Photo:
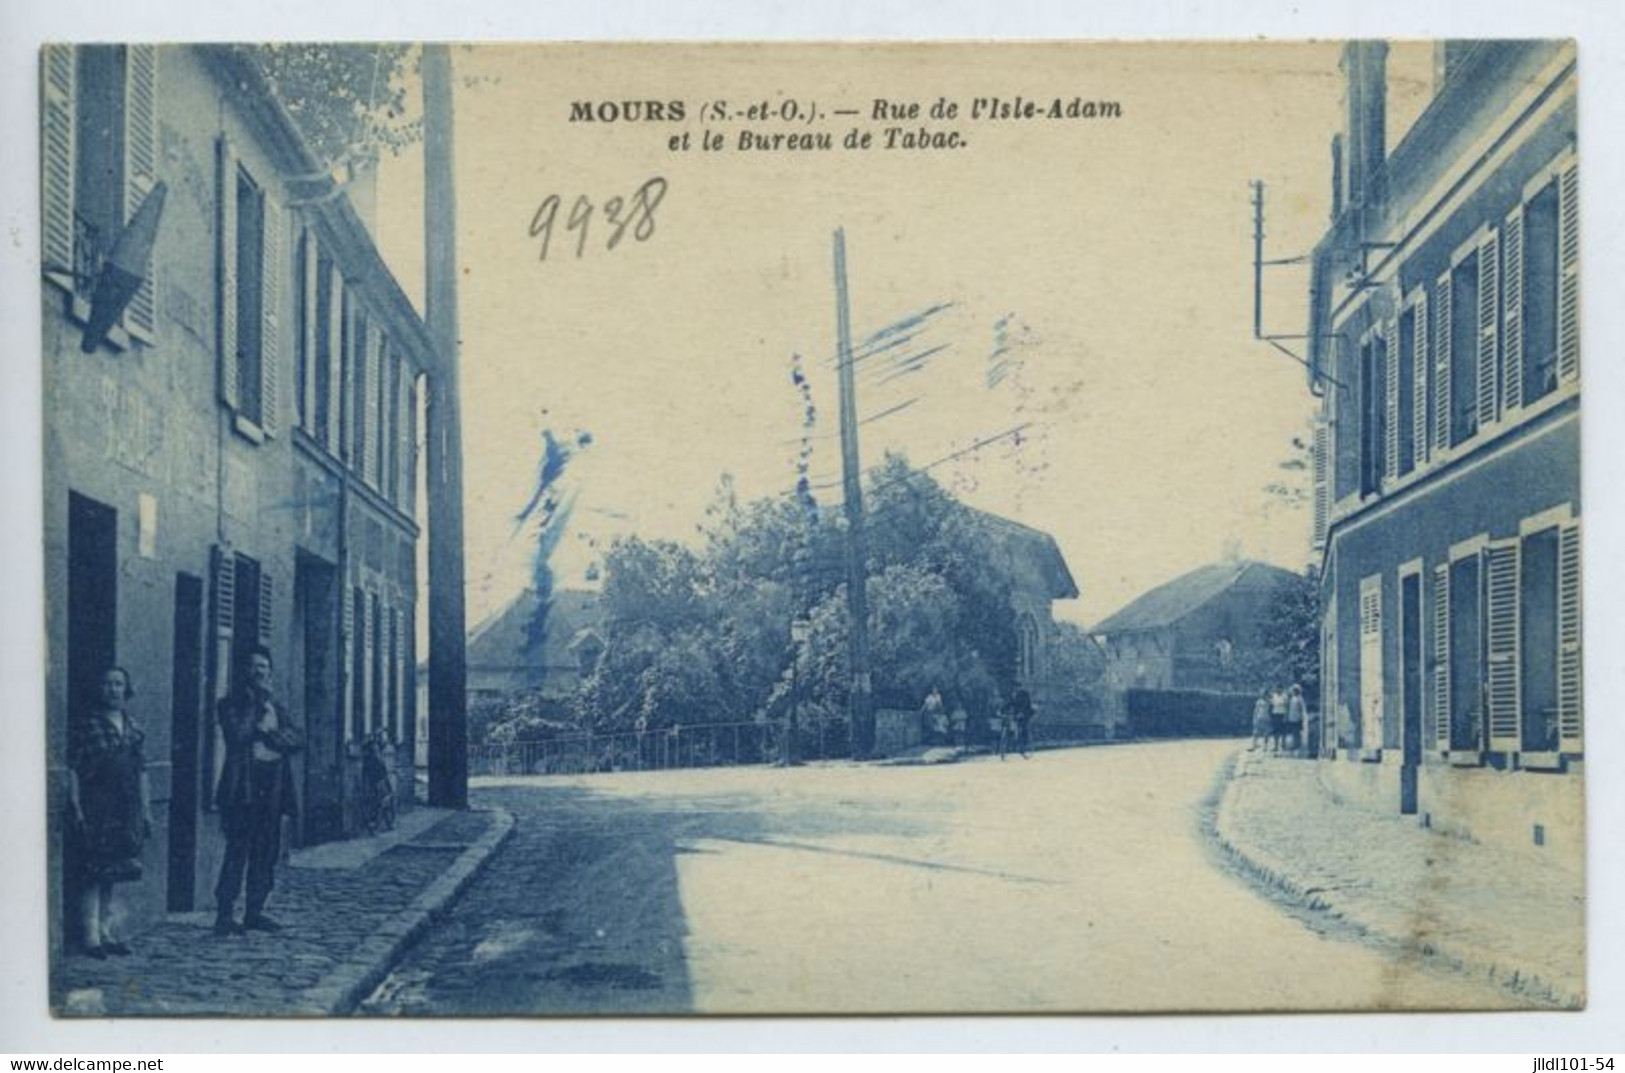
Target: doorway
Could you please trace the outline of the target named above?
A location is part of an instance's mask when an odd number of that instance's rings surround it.
[[[1418,812],[1418,786],[1421,757],[1421,731],[1422,649],[1420,573],[1412,572],[1401,577],[1401,709],[1402,713],[1401,758],[1401,814],[1412,815]]]
[[[294,600],[297,631],[298,678],[304,682],[302,700],[307,744],[305,758],[304,829],[300,834],[301,844],[311,845],[343,836],[342,812],[344,760],[343,739],[343,714],[338,687],[339,655],[337,645],[338,588],[336,566],[302,552],[297,556]]]
[[[117,662],[117,513],[111,506],[70,491],[68,509],[66,611],[66,733],[71,735],[73,722],[95,702],[97,685],[103,672]],[[66,875],[60,887],[59,919],[64,921],[67,942],[82,942],[77,926],[78,914],[70,911],[78,892],[70,876]]]

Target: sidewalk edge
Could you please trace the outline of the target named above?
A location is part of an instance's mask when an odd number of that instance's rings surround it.
[[[1212,831],[1221,851],[1240,870],[1264,888],[1311,911],[1328,913],[1362,932],[1411,951],[1435,965],[1461,974],[1480,976],[1533,1002],[1536,1006],[1564,1010],[1582,1010],[1586,1006],[1583,988],[1579,993],[1541,975],[1496,959],[1493,953],[1447,940],[1415,947],[1406,940],[1372,924],[1360,913],[1357,903],[1308,884],[1293,874],[1290,863],[1245,839],[1236,828],[1233,813],[1240,753],[1231,755],[1221,772],[1222,788],[1213,814]]]
[[[493,819],[490,828],[470,845],[405,908],[388,919],[315,984],[303,991],[288,1012],[296,1016],[341,1016],[349,1014],[382,982],[398,959],[435,919],[443,915],[512,834],[516,820],[506,809],[487,809]]]

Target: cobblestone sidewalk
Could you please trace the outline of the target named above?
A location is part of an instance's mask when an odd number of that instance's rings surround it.
[[[1578,1008],[1584,1006],[1585,900],[1583,877],[1522,855],[1421,828],[1413,818],[1380,815],[1335,801],[1316,779],[1314,763],[1245,751],[1239,754],[1218,806],[1214,828],[1223,847],[1252,875],[1309,908],[1325,911],[1381,941],[1395,944],[1403,956],[1432,959],[1459,971],[1484,974],[1536,1005]]]
[[[319,846],[293,853],[278,874],[268,911],[285,929],[273,935],[255,932],[223,938],[212,934],[213,911],[173,915],[131,938],[132,955],[99,961],[77,953],[63,958],[52,975],[52,1009],[60,1016],[326,1015],[349,1012],[384,975],[398,954],[461,890],[512,830],[513,817],[503,812],[415,809],[402,815],[399,828],[387,835]]]

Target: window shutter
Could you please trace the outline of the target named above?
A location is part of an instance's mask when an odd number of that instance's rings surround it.
[[[76,134],[74,127],[77,106],[75,90],[76,49],[68,45],[45,45],[42,50],[41,140],[42,260],[46,271],[70,273],[74,270],[74,213]]]
[[[126,47],[124,139],[124,224],[128,224],[158,180],[157,74],[159,49],[152,45],[130,45]],[[155,339],[157,320],[156,279],[156,256],[151,252],[143,269],[143,282],[126,309],[123,325],[132,336],[150,344]]]
[[[1451,416],[1451,387],[1450,364],[1452,318],[1451,313],[1451,289],[1450,272],[1441,276],[1436,286],[1432,319],[1434,324],[1434,381],[1433,442],[1435,450],[1443,454],[1450,446]]]
[[[362,601],[362,620],[359,624],[362,635],[362,665],[365,669],[358,687],[362,690],[363,702],[363,735],[370,735],[377,725],[377,707],[379,699],[372,692],[374,662],[376,655],[374,642],[377,616],[377,600],[369,594]]]
[[[1433,658],[1432,703],[1434,717],[1434,735],[1436,748],[1443,753],[1451,748],[1450,631],[1450,567],[1448,561],[1434,567],[1433,604],[1432,610]]]
[[[1519,606],[1519,545],[1516,539],[1492,542],[1483,552],[1483,575],[1485,579],[1487,676],[1486,691],[1489,731],[1489,749],[1494,752],[1513,753],[1520,749]]]
[[[1429,416],[1427,404],[1428,398],[1427,385],[1430,350],[1429,346],[1428,297],[1425,286],[1418,295],[1414,306],[1413,319],[1413,389],[1414,395],[1412,436],[1415,465],[1419,469],[1429,458],[1428,439]]]
[[[380,433],[380,405],[381,370],[380,355],[382,336],[380,331],[369,319],[367,332],[364,338],[366,368],[365,373],[365,393],[363,423],[363,452],[361,470],[364,480],[375,488],[378,486]]]
[[[335,458],[341,455],[342,436],[344,428],[345,373],[346,365],[344,347],[347,336],[345,327],[349,306],[344,279],[337,265],[329,262],[330,272],[328,378],[329,403],[328,422],[325,430],[326,448]]]
[[[268,648],[273,648],[275,595],[274,576],[266,569],[262,569],[259,581],[258,606],[258,643]]]
[[[1504,312],[1504,388],[1503,409],[1509,412],[1521,407],[1523,383],[1523,214],[1521,205],[1507,216],[1503,230],[1504,277],[1502,281]]]
[[[1313,546],[1316,551],[1325,547],[1328,533],[1330,502],[1329,445],[1330,433],[1328,425],[1324,418],[1316,417],[1312,435]]]
[[[235,410],[240,402],[239,378],[240,368],[237,353],[236,253],[237,249],[237,162],[235,152],[229,140],[222,134],[217,143],[217,322],[220,393],[225,404]]]
[[[355,615],[355,593],[360,590],[345,593],[340,601],[342,605],[341,624],[342,671],[344,681],[343,696],[343,716],[341,720],[344,728],[344,739],[348,742],[354,740],[354,714],[355,708],[354,691],[358,686],[354,673]]]
[[[1400,348],[1396,319],[1390,318],[1385,322],[1383,331],[1385,392],[1384,481],[1390,484],[1397,481],[1399,473],[1399,358]]]
[[[1559,236],[1558,325],[1558,372],[1560,380],[1567,381],[1579,377],[1580,347],[1578,255],[1579,251],[1577,164],[1571,162],[1562,169],[1559,184]]]
[[[1363,749],[1380,749],[1383,745],[1383,705],[1381,578],[1374,577],[1362,580],[1360,592],[1360,670],[1361,738]]]
[[[268,435],[275,435],[280,425],[281,377],[280,368],[283,345],[280,329],[281,318],[280,301],[284,276],[282,252],[284,217],[280,208],[267,195],[263,200],[263,231],[261,284],[262,288],[261,400],[260,428]]]
[[[304,229],[302,233],[304,245],[304,258],[300,265],[300,275],[296,283],[300,290],[304,314],[301,324],[301,337],[297,342],[305,371],[303,396],[299,401],[300,424],[309,432],[316,429],[316,404],[317,390],[315,379],[318,369],[316,360],[318,332],[317,324],[319,261],[317,236],[314,230]]]
[[[1558,613],[1558,713],[1560,749],[1563,753],[1583,754],[1582,616],[1579,525],[1575,521],[1562,526],[1559,540]]]
[[[1476,375],[1477,379],[1477,425],[1480,430],[1486,429],[1497,420],[1497,371],[1499,312],[1499,235],[1492,230],[1480,243],[1478,249],[1478,294]]]

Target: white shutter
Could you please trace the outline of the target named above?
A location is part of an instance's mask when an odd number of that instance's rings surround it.
[[[1494,541],[1484,549],[1482,560],[1485,580],[1487,677],[1485,702],[1488,713],[1489,749],[1494,752],[1513,753],[1520,749],[1519,602],[1519,542],[1514,540]]]
[[[273,648],[275,616],[275,594],[274,577],[268,570],[262,569],[259,582],[258,627],[258,642],[268,648]]]
[[[1486,429],[1497,421],[1497,369],[1499,322],[1499,236],[1492,230],[1478,245],[1478,288],[1476,378],[1477,382],[1477,428]]]
[[[240,398],[240,365],[237,352],[237,279],[236,275],[237,241],[237,162],[235,152],[229,140],[223,134],[217,141],[217,339],[219,363],[219,383],[221,398],[230,408],[237,409]]]
[[[130,45],[126,47],[124,138],[124,203],[123,224],[128,225],[158,180],[158,128],[157,107],[158,47],[150,45]],[[125,311],[124,327],[134,337],[150,344],[155,338],[157,321],[156,259],[154,250],[143,269],[143,282]]]
[[[1522,407],[1523,371],[1523,290],[1523,211],[1520,205],[1506,217],[1502,234],[1504,265],[1502,282],[1504,315],[1503,333],[1504,373],[1503,410],[1509,412]]]
[[[359,687],[354,675],[355,632],[356,628],[355,605],[358,589],[350,589],[343,592],[341,621],[342,673],[344,685],[342,721],[345,742],[354,741],[355,690]]]
[[[391,641],[391,672],[394,683],[393,693],[395,702],[392,714],[392,738],[397,744],[406,741],[404,717],[406,709],[406,684],[404,652],[406,643],[405,634],[405,613],[403,609],[395,608]]]
[[[1432,703],[1434,718],[1434,737],[1436,748],[1443,753],[1451,748],[1450,629],[1450,566],[1447,562],[1435,565],[1432,607],[1433,662]]]
[[[44,268],[49,272],[71,273],[75,266],[74,243],[74,204],[76,173],[76,93],[76,48],[68,45],[47,45],[42,48],[41,141],[41,255]]]
[[[268,195],[263,198],[261,287],[262,291],[261,380],[259,426],[268,435],[275,435],[280,425],[282,334],[280,301],[283,291],[283,239],[284,213]]]
[[[374,641],[377,603],[370,593],[362,601],[362,620],[359,624],[362,634],[362,681],[359,685],[363,699],[363,735],[371,735],[377,724],[376,706],[378,702],[372,691],[374,676],[373,671],[375,655]]]
[[[344,429],[344,377],[346,366],[344,346],[347,335],[345,327],[349,302],[342,274],[336,263],[329,263],[330,286],[328,331],[329,335],[328,388],[329,407],[325,437],[327,450],[333,457],[340,457],[343,452],[341,437]]]
[[[1434,329],[1434,386],[1433,441],[1435,450],[1442,453],[1449,449],[1451,441],[1451,377],[1450,360],[1451,354],[1452,302],[1450,273],[1446,272],[1436,284],[1433,314]]]
[[[380,409],[379,405],[381,376],[380,350],[382,333],[368,318],[367,331],[363,340],[365,363],[365,396],[363,409],[363,452],[360,466],[364,480],[375,488],[378,486],[380,433]]]
[[[1362,580],[1360,591],[1360,675],[1361,739],[1363,748],[1374,750],[1383,747],[1383,694],[1381,577],[1377,576]]]
[[[1328,534],[1331,478],[1330,470],[1330,427],[1323,417],[1317,417],[1314,424],[1312,436],[1313,549],[1320,550],[1325,546]]]
[[[1430,341],[1428,312],[1429,306],[1427,289],[1424,285],[1418,295],[1414,306],[1413,319],[1413,389],[1414,395],[1412,436],[1415,468],[1420,469],[1429,457],[1428,373],[1430,365]]]
[[[1397,481],[1399,473],[1399,361],[1400,347],[1396,321],[1390,317],[1383,326],[1382,343],[1384,350],[1384,373],[1385,381],[1384,462],[1383,475],[1384,481],[1390,484]]]
[[[1579,245],[1577,165],[1571,162],[1562,170],[1559,181],[1559,254],[1558,307],[1558,372],[1560,380],[1569,381],[1578,377],[1580,368],[1579,273],[1578,257]]]
[[[300,425],[308,431],[316,429],[317,365],[316,360],[318,337],[317,323],[319,262],[317,234],[313,229],[302,229],[304,256],[297,285],[300,289],[301,301],[304,312],[301,327],[301,338],[297,341],[300,361],[304,370],[304,390],[299,402]]]
[[[1583,754],[1582,618],[1579,526],[1576,521],[1562,525],[1560,533],[1558,579],[1558,718],[1561,752],[1574,754]]]

